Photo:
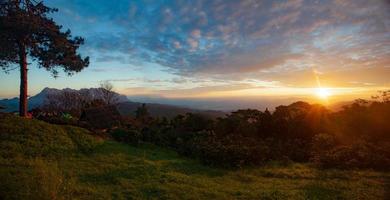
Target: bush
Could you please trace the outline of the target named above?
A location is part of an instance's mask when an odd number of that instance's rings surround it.
[[[368,141],[357,141],[347,145],[343,145],[332,147],[328,150],[322,151],[313,158],[314,163],[321,167],[328,168],[343,168],[341,169],[357,168],[362,169],[367,168],[381,170],[386,170],[390,169],[390,146],[388,143],[386,144],[379,145],[367,142]]]
[[[296,139],[290,139],[283,141],[279,141],[277,145],[275,146],[271,143],[273,155],[272,158],[274,160],[285,160],[287,159],[292,161],[301,162],[307,162],[310,158],[310,146],[311,146],[309,141],[302,139],[294,138]]]
[[[111,136],[116,140],[120,142],[128,143],[133,145],[137,145],[141,142],[142,138],[142,134],[137,130],[129,129],[116,129],[111,132]]]
[[[184,143],[179,152],[196,157],[206,164],[217,166],[228,167],[240,167],[246,165],[259,165],[270,159],[270,150],[268,146],[262,141],[254,141],[250,138],[244,138],[240,139],[229,137],[223,138],[219,138],[213,135],[206,136],[204,135],[188,141]]]
[[[311,149],[311,155],[310,160],[315,163],[321,163],[321,159],[325,158],[323,157],[325,156],[336,147],[336,143],[335,139],[332,135],[326,134],[319,134],[315,136],[314,136],[312,140]]]

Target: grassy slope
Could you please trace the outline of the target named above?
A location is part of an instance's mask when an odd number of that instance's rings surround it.
[[[11,116],[0,117],[0,199],[385,199],[385,188],[389,186],[390,174],[370,171],[317,170],[307,165],[295,164],[286,167],[271,165],[255,169],[227,170],[216,169],[204,166],[195,161],[178,156],[175,152],[150,145],[135,147],[110,141],[103,141],[90,136],[87,130],[68,126],[57,126],[34,120],[26,120]]]

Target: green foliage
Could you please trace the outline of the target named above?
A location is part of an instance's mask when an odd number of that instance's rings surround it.
[[[73,118],[71,114],[67,113],[64,113],[62,116],[63,119],[66,120],[72,120],[72,118]]]
[[[314,136],[312,140],[311,155],[311,161],[315,163],[322,162],[320,161],[323,157],[323,156],[327,154],[335,148],[337,144],[336,143],[335,139],[332,135],[326,134],[319,134],[315,136]]]
[[[322,122],[326,120],[326,115],[327,111],[322,107],[301,102],[292,105],[278,108],[273,115],[267,111],[263,112],[255,110],[238,110],[223,118],[213,121],[201,115],[189,113],[185,115],[180,115],[176,117],[169,122],[164,124],[151,122],[148,127],[142,130],[145,141],[152,142],[161,146],[173,148],[183,155],[190,156],[199,159],[208,164],[229,167],[239,167],[247,165],[259,165],[271,160],[279,160],[284,162],[295,161],[299,161],[304,162],[309,160],[310,155],[311,139],[316,132],[322,129]]]
[[[341,168],[345,169],[354,168],[368,168],[380,170],[390,170],[390,143],[384,143],[380,145],[371,143],[366,141],[359,141],[351,144],[330,147],[325,150],[317,151],[314,157],[314,163],[322,167],[329,168]]]

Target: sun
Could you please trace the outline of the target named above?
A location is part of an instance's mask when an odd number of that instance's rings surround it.
[[[330,95],[331,97],[331,94],[328,88],[317,88],[316,90],[316,94],[319,98],[323,99],[327,99]]]

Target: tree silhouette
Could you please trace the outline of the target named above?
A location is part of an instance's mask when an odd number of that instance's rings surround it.
[[[135,112],[136,115],[136,119],[143,121],[141,122],[146,122],[150,117],[149,111],[148,110],[146,106],[146,104],[142,104],[142,106],[138,107]]]
[[[89,65],[89,57],[83,58],[77,53],[77,49],[84,43],[84,39],[80,37],[72,37],[69,29],[65,32],[61,31],[62,26],[56,24],[47,14],[59,11],[57,9],[47,7],[41,2],[37,2],[33,0],[0,0],[0,66],[6,72],[15,68],[11,67],[18,63],[20,70],[20,93],[19,112],[20,116],[27,116],[27,77],[28,65],[27,58],[30,57],[37,62],[38,66],[44,68],[52,73],[55,78],[58,74],[58,68],[62,68],[68,75],[72,75],[74,72],[78,72]]]
[[[100,83],[100,90],[99,90],[101,94],[100,94],[103,101],[108,105],[114,104],[118,102],[119,98],[119,95],[113,91],[114,86],[108,81],[105,81]]]

